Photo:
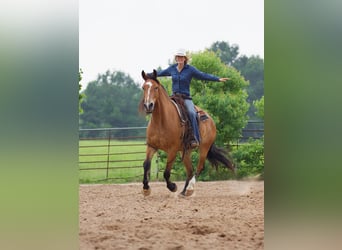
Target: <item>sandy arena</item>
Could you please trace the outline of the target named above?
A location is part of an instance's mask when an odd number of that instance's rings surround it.
[[[109,185],[80,185],[79,197],[79,237],[81,250],[106,249],[106,250],[119,249],[125,250],[130,249],[148,250],[181,249],[254,249],[264,249],[264,181],[222,181],[218,182],[196,182],[195,193],[190,197],[183,198],[178,196],[185,182],[176,182],[179,190],[175,193],[171,193],[163,182],[150,182],[152,192],[147,198],[142,195],[142,183]]]

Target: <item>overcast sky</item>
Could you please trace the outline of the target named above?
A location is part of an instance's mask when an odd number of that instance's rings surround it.
[[[84,72],[82,81],[83,85],[95,79],[99,73],[103,73],[107,70],[119,70],[128,74],[137,82],[143,81],[140,74],[142,70],[150,72],[154,68],[168,66],[168,62],[173,59],[173,54],[177,49],[182,48],[192,52],[197,52],[209,48],[215,41],[225,41],[231,45],[238,44],[240,55],[258,55],[264,59],[264,0],[121,0],[79,0],[79,65]]]

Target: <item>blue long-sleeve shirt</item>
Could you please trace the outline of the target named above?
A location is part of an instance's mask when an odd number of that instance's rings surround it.
[[[188,96],[190,96],[190,83],[193,77],[199,80],[215,81],[219,81],[219,77],[199,71],[199,70],[192,66],[187,64],[185,65],[184,66],[181,72],[178,72],[177,65],[178,64],[173,64],[175,65],[172,65],[166,69],[157,72],[157,76],[171,76],[172,78],[172,89],[173,93],[179,93],[184,94]]]

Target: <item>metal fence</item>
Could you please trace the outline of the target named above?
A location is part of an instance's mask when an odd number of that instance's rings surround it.
[[[129,127],[125,128],[111,128],[79,129],[79,169],[80,183],[88,183],[108,181],[117,183],[131,181],[138,181],[142,180],[143,173],[142,169],[142,165],[145,158],[146,145],[145,140],[146,127]],[[249,121],[240,138],[234,138],[230,147],[239,147],[240,144],[245,142],[250,138],[261,138],[264,132],[263,121]],[[158,174],[164,169],[160,164],[158,151],[151,164],[152,179],[158,179],[163,176]]]
[[[242,131],[242,136],[237,138],[231,138],[231,142],[232,142],[230,146],[238,148],[241,143],[245,143],[246,142],[251,138],[255,139],[259,139],[263,137],[264,133],[264,122],[259,120],[249,120],[246,126]]]
[[[145,141],[145,135],[146,127],[130,127],[126,128],[112,128],[90,129],[79,129],[79,160],[80,182],[89,182],[109,180],[116,182],[135,180],[142,175],[141,170],[144,159],[146,146]]]

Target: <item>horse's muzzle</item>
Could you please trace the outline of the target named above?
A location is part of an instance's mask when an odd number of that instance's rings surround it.
[[[152,102],[148,103],[144,103],[145,112],[148,113],[152,113],[154,108],[154,103]]]

